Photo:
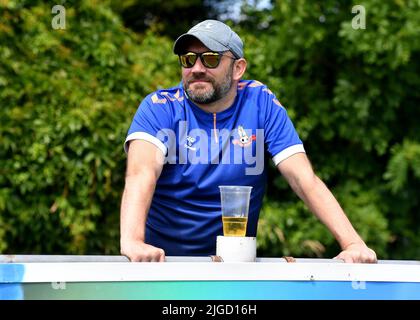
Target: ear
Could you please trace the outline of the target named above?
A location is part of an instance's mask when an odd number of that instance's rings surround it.
[[[239,58],[241,59],[237,59],[234,63],[232,78],[232,80],[237,81],[239,81],[242,77],[246,70],[247,66],[247,61],[243,58]]]

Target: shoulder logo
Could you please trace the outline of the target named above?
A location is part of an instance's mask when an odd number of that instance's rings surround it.
[[[238,130],[237,128],[239,139],[235,139],[231,142],[235,145],[237,145],[241,147],[247,147],[251,146],[252,142],[256,140],[256,136],[255,135],[251,135],[251,137],[248,136],[246,132],[242,126],[238,126]]]
[[[175,101],[182,102],[184,99],[185,98],[181,95],[179,90],[174,94],[168,93],[170,92],[163,91],[159,93],[164,98],[159,98],[158,94],[156,93],[154,93],[151,97],[152,102],[155,104],[164,104],[168,102],[168,100],[171,101]]]
[[[259,87],[265,85],[259,81],[255,80],[251,83],[250,83],[249,87]]]
[[[156,93],[152,95],[151,99],[154,104],[158,103],[159,104],[163,104],[167,102],[168,101],[164,98],[162,98],[160,99]]]

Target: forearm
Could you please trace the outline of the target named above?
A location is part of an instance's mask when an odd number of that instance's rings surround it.
[[[308,207],[330,231],[336,239],[343,250],[336,258],[341,259],[346,262],[364,262],[373,263],[377,261],[376,254],[372,249],[368,248],[355,230],[334,196],[326,186],[315,174],[309,161],[304,153],[298,153],[284,160],[278,164],[278,168],[298,196],[305,202]]]
[[[155,177],[151,174],[147,172],[139,172],[138,174],[132,175],[126,177],[125,188],[122,196],[120,221],[121,231],[121,242],[135,240],[144,242],[145,238],[145,229],[146,221],[153,195],[155,186]]]
[[[305,202],[308,207],[318,218],[321,222],[325,224],[343,249],[354,243],[363,243],[363,241],[355,230],[336,199],[329,189],[326,186],[315,174],[311,175],[311,176],[304,178],[293,186],[293,188],[300,198]]]

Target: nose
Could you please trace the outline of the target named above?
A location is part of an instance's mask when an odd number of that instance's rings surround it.
[[[198,57],[193,67],[191,68],[191,72],[194,73],[205,73],[207,69],[206,68],[202,63],[201,59]]]

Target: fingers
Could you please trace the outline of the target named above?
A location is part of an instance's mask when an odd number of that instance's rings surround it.
[[[356,263],[377,263],[377,260],[376,255],[374,251],[369,249],[369,251],[357,252],[357,254],[355,255],[353,255],[353,261]]]
[[[162,250],[161,249],[162,253],[160,256],[159,262],[165,262],[165,252]]]
[[[376,254],[373,250],[369,249],[370,250],[366,253],[363,253],[361,258],[362,262],[371,263],[377,263],[377,258]]]
[[[165,262],[165,253],[162,249],[142,243],[140,244],[135,244],[129,247],[130,250],[124,251],[126,250],[121,250],[121,253],[129,258],[131,262]]]
[[[346,263],[377,263],[377,258],[375,252],[370,249],[365,251],[349,250],[342,251],[339,255],[333,258],[336,259],[340,259],[344,261]]]
[[[333,258],[336,259],[341,260],[345,263],[352,263],[356,262],[351,255],[346,254],[342,253],[341,253],[337,256]]]
[[[153,252],[151,254],[145,262],[164,262],[165,260],[165,254],[164,250],[158,248],[154,248]]]
[[[165,253],[163,249],[153,247],[151,248],[150,248],[146,251],[141,252],[139,256],[138,262],[164,262],[165,260]]]

